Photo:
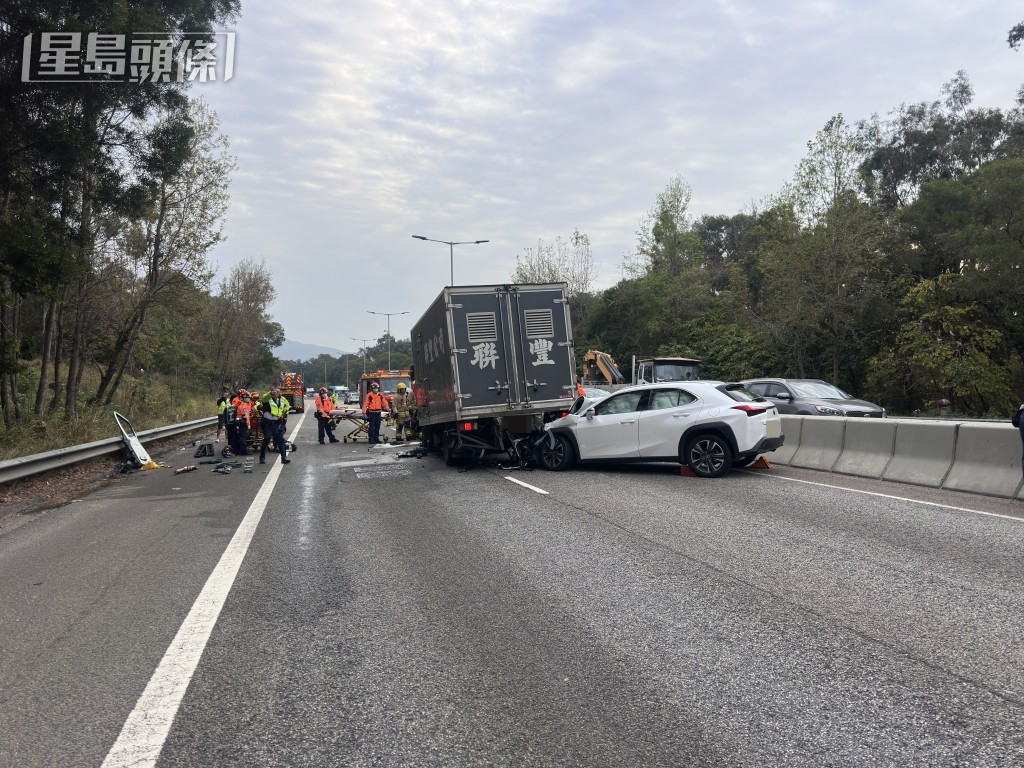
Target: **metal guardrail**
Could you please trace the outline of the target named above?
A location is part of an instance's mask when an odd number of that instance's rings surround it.
[[[13,459],[0,462],[0,484],[8,482],[117,452],[128,449],[122,437],[108,439]],[[189,422],[161,427],[137,433],[137,436],[142,443],[150,442],[204,428],[216,425],[218,417],[214,416]]]

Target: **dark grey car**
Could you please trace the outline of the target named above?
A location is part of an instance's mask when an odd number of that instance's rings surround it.
[[[777,407],[781,414],[844,416],[849,417],[877,417],[884,418],[886,414],[883,407],[867,401],[858,399],[831,384],[819,379],[794,379],[763,378],[742,381],[745,388],[772,401]]]

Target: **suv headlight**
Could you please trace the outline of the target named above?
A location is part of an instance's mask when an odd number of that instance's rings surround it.
[[[814,408],[820,413],[826,415],[843,416],[844,412],[839,409],[833,407],[827,406],[819,405]]]

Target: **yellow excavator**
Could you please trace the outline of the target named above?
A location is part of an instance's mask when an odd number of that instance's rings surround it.
[[[583,370],[581,383],[585,386],[596,386],[620,384],[627,384],[628,381],[619,370],[614,359],[607,353],[595,350],[590,350],[585,353],[583,360]]]

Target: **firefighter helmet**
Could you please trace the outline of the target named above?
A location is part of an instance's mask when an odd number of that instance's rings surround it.
[[[231,458],[235,455],[232,452],[229,447],[225,447],[221,450],[221,454],[223,458]]]
[[[406,385],[404,382],[400,382],[397,386],[396,390],[400,392],[406,390]]]

